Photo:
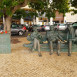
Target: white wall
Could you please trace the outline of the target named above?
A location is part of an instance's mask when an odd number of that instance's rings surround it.
[[[77,20],[77,14],[73,15],[71,14],[74,12],[69,12],[71,13],[66,13],[66,19],[65,17],[66,21],[67,22],[76,22]]]

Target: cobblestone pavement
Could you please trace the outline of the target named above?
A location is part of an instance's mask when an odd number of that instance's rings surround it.
[[[21,37],[17,38],[19,37],[15,38],[17,37],[14,38],[13,36],[12,40],[18,39],[19,41],[17,43],[13,43],[11,44],[12,52],[11,54],[0,54],[0,77],[77,77],[77,55],[76,51],[74,54],[73,52],[71,57],[67,56],[67,53],[61,53],[61,56],[57,56],[57,55],[55,52],[53,55],[49,55],[49,52],[44,51],[43,53],[42,51],[42,57],[40,57],[38,56],[38,52],[34,51],[36,52],[31,52],[29,48],[27,48],[23,47],[24,42],[25,43],[29,43],[30,42],[26,40],[26,37],[23,37],[19,38]]]

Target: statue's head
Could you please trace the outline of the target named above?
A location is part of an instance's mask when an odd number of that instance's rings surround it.
[[[33,30],[34,32],[38,32],[37,27],[34,27]]]
[[[54,25],[51,25],[50,28],[51,31],[55,30],[54,29]]]

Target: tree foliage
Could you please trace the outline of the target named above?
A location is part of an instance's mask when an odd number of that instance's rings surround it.
[[[36,10],[37,13],[37,11],[41,13],[41,14],[46,13],[46,15],[48,18],[53,17],[55,17],[55,11],[58,10],[61,14],[62,12],[64,16],[65,14],[65,13],[69,11],[69,3],[68,5],[69,1],[70,0],[52,0],[52,2],[49,1],[51,0],[36,0],[36,2],[31,2],[30,1],[29,6]]]
[[[24,0],[0,0],[0,12],[1,10],[0,15],[8,15],[6,16],[11,15],[12,17],[13,11],[14,9],[15,11],[15,7],[19,5],[22,5],[24,2]]]
[[[22,17],[26,17],[27,15],[27,14],[24,9],[19,9],[13,14],[12,18],[19,19]]]
[[[23,5],[25,1],[27,1],[28,2],[29,1],[29,6],[36,10],[36,12],[38,11],[38,12],[40,12],[42,15],[44,12],[46,12],[46,16],[50,17],[51,16],[52,17],[56,16],[54,14],[55,13],[55,10],[59,10],[59,12],[60,12],[64,14],[68,11],[69,6],[68,6],[68,2],[69,0],[52,0],[52,2],[50,2],[50,0],[0,0],[0,10],[1,10],[0,15],[11,15],[12,16],[14,12],[15,12],[17,9],[15,10],[15,8],[17,6]],[[28,4],[28,3],[27,3]],[[15,11],[14,11],[15,10]],[[36,14],[36,13],[35,14]]]
[[[33,17],[34,14],[35,16],[44,14],[45,12],[46,14],[46,18],[47,16],[49,20],[50,17],[55,17],[55,11],[57,10],[61,13],[65,14],[68,10],[69,9],[69,5],[68,4],[69,0],[52,0],[52,2],[49,1],[51,0],[0,0],[0,16],[4,15],[5,20],[6,24],[5,24],[9,32],[10,30],[11,20],[12,16],[15,12],[18,14],[18,12],[24,14],[22,12],[18,11],[16,12],[16,9],[17,11],[20,7],[28,5],[33,9],[34,9],[32,15],[30,11],[30,13]],[[19,18],[21,15],[22,14],[19,14]]]
[[[77,8],[77,0],[71,0],[71,3],[73,7]],[[70,11],[73,11],[73,14],[77,14],[77,9],[73,9]]]
[[[0,16],[3,16],[4,18],[3,25],[4,23],[4,31],[8,30],[6,31],[9,33],[11,33],[11,28],[10,30],[12,16],[15,12],[17,10],[22,6],[26,6],[27,5],[29,0],[0,0]]]
[[[69,11],[69,0],[53,0],[55,8],[58,9],[59,12],[64,14],[65,16],[65,13]]]
[[[77,0],[71,0],[72,6],[76,8],[77,8]]]

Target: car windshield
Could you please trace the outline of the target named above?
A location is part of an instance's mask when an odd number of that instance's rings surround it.
[[[18,25],[19,28],[22,28],[24,26],[22,25]]]
[[[22,28],[24,26],[22,25],[16,24],[12,24],[12,28],[18,28],[16,27]]]
[[[41,25],[34,25],[34,27],[41,27]]]
[[[50,25],[46,25],[44,26],[48,26]]]
[[[0,30],[3,29],[4,26],[2,25],[0,25]]]
[[[59,24],[54,24],[54,26],[57,26]]]
[[[65,24],[58,24],[61,26],[65,26]]]
[[[14,25],[16,24],[12,25],[12,28],[17,28],[18,26],[19,25]]]

